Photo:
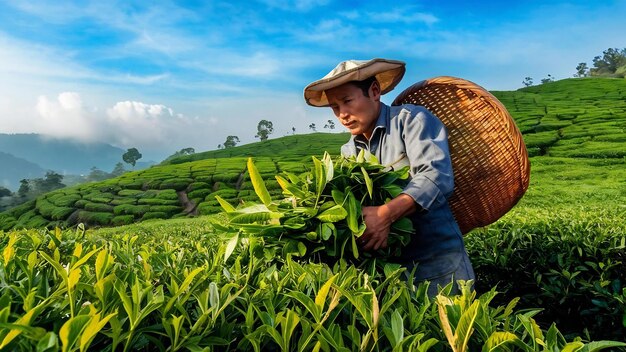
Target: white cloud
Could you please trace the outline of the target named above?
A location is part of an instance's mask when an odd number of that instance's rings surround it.
[[[89,111],[84,107],[79,94],[75,92],[63,92],[55,99],[51,99],[46,96],[40,96],[35,107],[37,114],[36,118],[32,121],[35,132],[42,133],[59,138],[69,138],[84,141],[90,141],[98,138],[99,124],[96,115]]]

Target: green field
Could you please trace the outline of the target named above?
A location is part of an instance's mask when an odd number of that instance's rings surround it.
[[[601,340],[626,341],[626,322],[626,80],[597,78],[565,80],[510,92],[494,92],[515,118],[532,155],[530,186],[522,200],[498,222],[466,234],[466,245],[477,275],[476,296],[468,291],[460,296],[431,300],[424,296],[424,287],[408,287],[395,267],[379,262],[341,262],[331,265],[300,259],[300,248],[276,245],[275,239],[229,234],[215,228],[225,221],[216,194],[234,206],[259,201],[246,168],[247,157],[252,155],[273,200],[283,198],[274,174],[316,171],[310,155],[322,156],[324,150],[337,151],[349,134],[295,135],[239,147],[185,156],[146,170],[129,173],[115,179],[58,190],[0,215],[0,246],[3,250],[0,266],[0,350],[105,350],[307,350],[452,351],[451,344],[469,351],[591,351],[603,348],[624,351],[624,345]]]

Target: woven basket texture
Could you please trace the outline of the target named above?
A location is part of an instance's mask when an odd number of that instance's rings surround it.
[[[455,181],[455,189],[448,202],[463,234],[475,228],[485,226],[498,220],[516,204],[528,188],[530,173],[530,167],[526,148],[519,130],[504,106],[497,98],[483,88],[469,81],[460,78],[441,76],[419,82],[404,90],[397,96],[392,105],[410,104],[421,105],[433,112],[445,125],[449,134],[449,144]]]

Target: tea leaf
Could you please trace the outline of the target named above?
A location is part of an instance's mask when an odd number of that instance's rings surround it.
[[[402,316],[398,310],[396,309],[392,315],[391,320],[391,329],[394,339],[393,347],[396,348],[399,346],[404,338],[404,329],[403,320]]]
[[[292,291],[284,295],[286,295],[293,298],[297,301],[301,303],[312,316],[315,322],[320,322],[321,318],[321,311],[322,307],[317,304],[317,297],[315,301],[314,301],[307,295],[301,292],[297,291]]]
[[[85,328],[80,338],[80,351],[82,352],[87,350],[90,344],[93,340],[97,334],[106,324],[113,316],[117,315],[117,312],[115,312],[110,314],[102,319],[100,319],[100,312],[92,316],[91,319]]]
[[[565,345],[561,350],[561,352],[571,352],[582,351],[583,346],[584,348],[584,343],[583,343],[579,341],[574,341],[576,342],[571,342]]]
[[[615,347],[622,347],[626,346],[626,343],[622,342],[612,341],[594,341],[586,344],[582,350],[584,352],[590,352],[601,351],[599,350]]]
[[[39,341],[37,344],[36,350],[37,352],[58,351],[59,349],[58,343],[58,339],[57,335],[53,332],[47,332]]]
[[[9,235],[9,239],[8,243],[5,248],[4,247],[3,254],[4,266],[6,267],[11,259],[12,259],[15,253],[14,245],[17,240],[17,234],[14,232]]]
[[[334,175],[334,167],[332,159],[329,153],[325,151],[322,159],[326,173],[325,177],[326,181],[327,182],[333,179]]]
[[[322,222],[334,223],[344,219],[348,216],[348,212],[340,205],[336,205],[316,216]]]
[[[27,312],[18,319],[12,324],[13,326],[6,336],[4,338],[0,344],[0,351],[6,346],[16,337],[21,334],[24,329],[30,326],[31,319],[32,319],[39,314],[40,305]]]
[[[485,352],[497,351],[502,350],[502,346],[510,342],[514,342],[519,339],[516,335],[510,332],[496,331],[491,334],[485,343],[483,347],[482,351]]]
[[[329,279],[328,279],[320,289],[317,294],[315,300],[315,304],[321,309],[319,310],[323,310],[325,301],[331,287],[331,286],[334,282],[338,276],[340,274],[335,274]]]
[[[457,346],[456,340],[456,336],[457,335],[453,334],[451,325],[447,315],[446,308],[448,305],[452,305],[452,301],[447,297],[441,295],[437,295],[436,297],[438,308],[438,313],[440,320],[441,327],[448,341],[454,352],[457,352],[456,346]]]
[[[372,198],[373,200],[373,182],[368,173],[363,166],[362,168],[361,166],[361,170],[365,181],[368,194],[371,200]]]
[[[237,233],[228,241],[224,255],[224,262],[226,262],[231,255],[235,249],[238,243],[239,235],[239,233]]]
[[[234,207],[229,203],[221,197],[219,195],[215,195],[215,198],[223,209],[227,213],[236,211],[235,207]]]
[[[250,157],[248,160],[247,166],[251,182],[255,191],[255,192],[263,204],[268,205],[271,203],[271,197],[266,187],[262,177],[252,160]]]
[[[457,345],[457,349],[459,352],[463,352],[467,350],[470,337],[473,331],[473,327],[480,305],[480,301],[474,301],[468,309],[462,314],[460,319],[456,327],[455,332],[455,341],[461,345]]]
[[[354,233],[359,232],[359,220],[361,213],[360,205],[357,201],[353,193],[349,190],[345,193],[347,193],[347,223],[350,230]]]
[[[62,345],[62,350],[63,352],[72,350],[73,346],[79,338],[81,334],[86,327],[90,319],[90,317],[86,315],[81,315],[71,318],[63,324],[59,331],[59,335]]]

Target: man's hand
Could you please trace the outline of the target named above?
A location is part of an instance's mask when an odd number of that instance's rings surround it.
[[[363,250],[367,251],[374,250],[383,249],[387,247],[387,240],[392,222],[388,207],[385,205],[380,206],[362,207],[362,213],[366,227],[365,231],[361,237],[359,237],[359,243],[361,243]]]
[[[366,229],[362,236],[357,239],[357,242],[364,251],[383,249],[387,247],[387,241],[392,223],[399,219],[416,211],[419,207],[412,198],[405,194],[401,194],[386,204],[379,206],[362,207],[362,213]]]

